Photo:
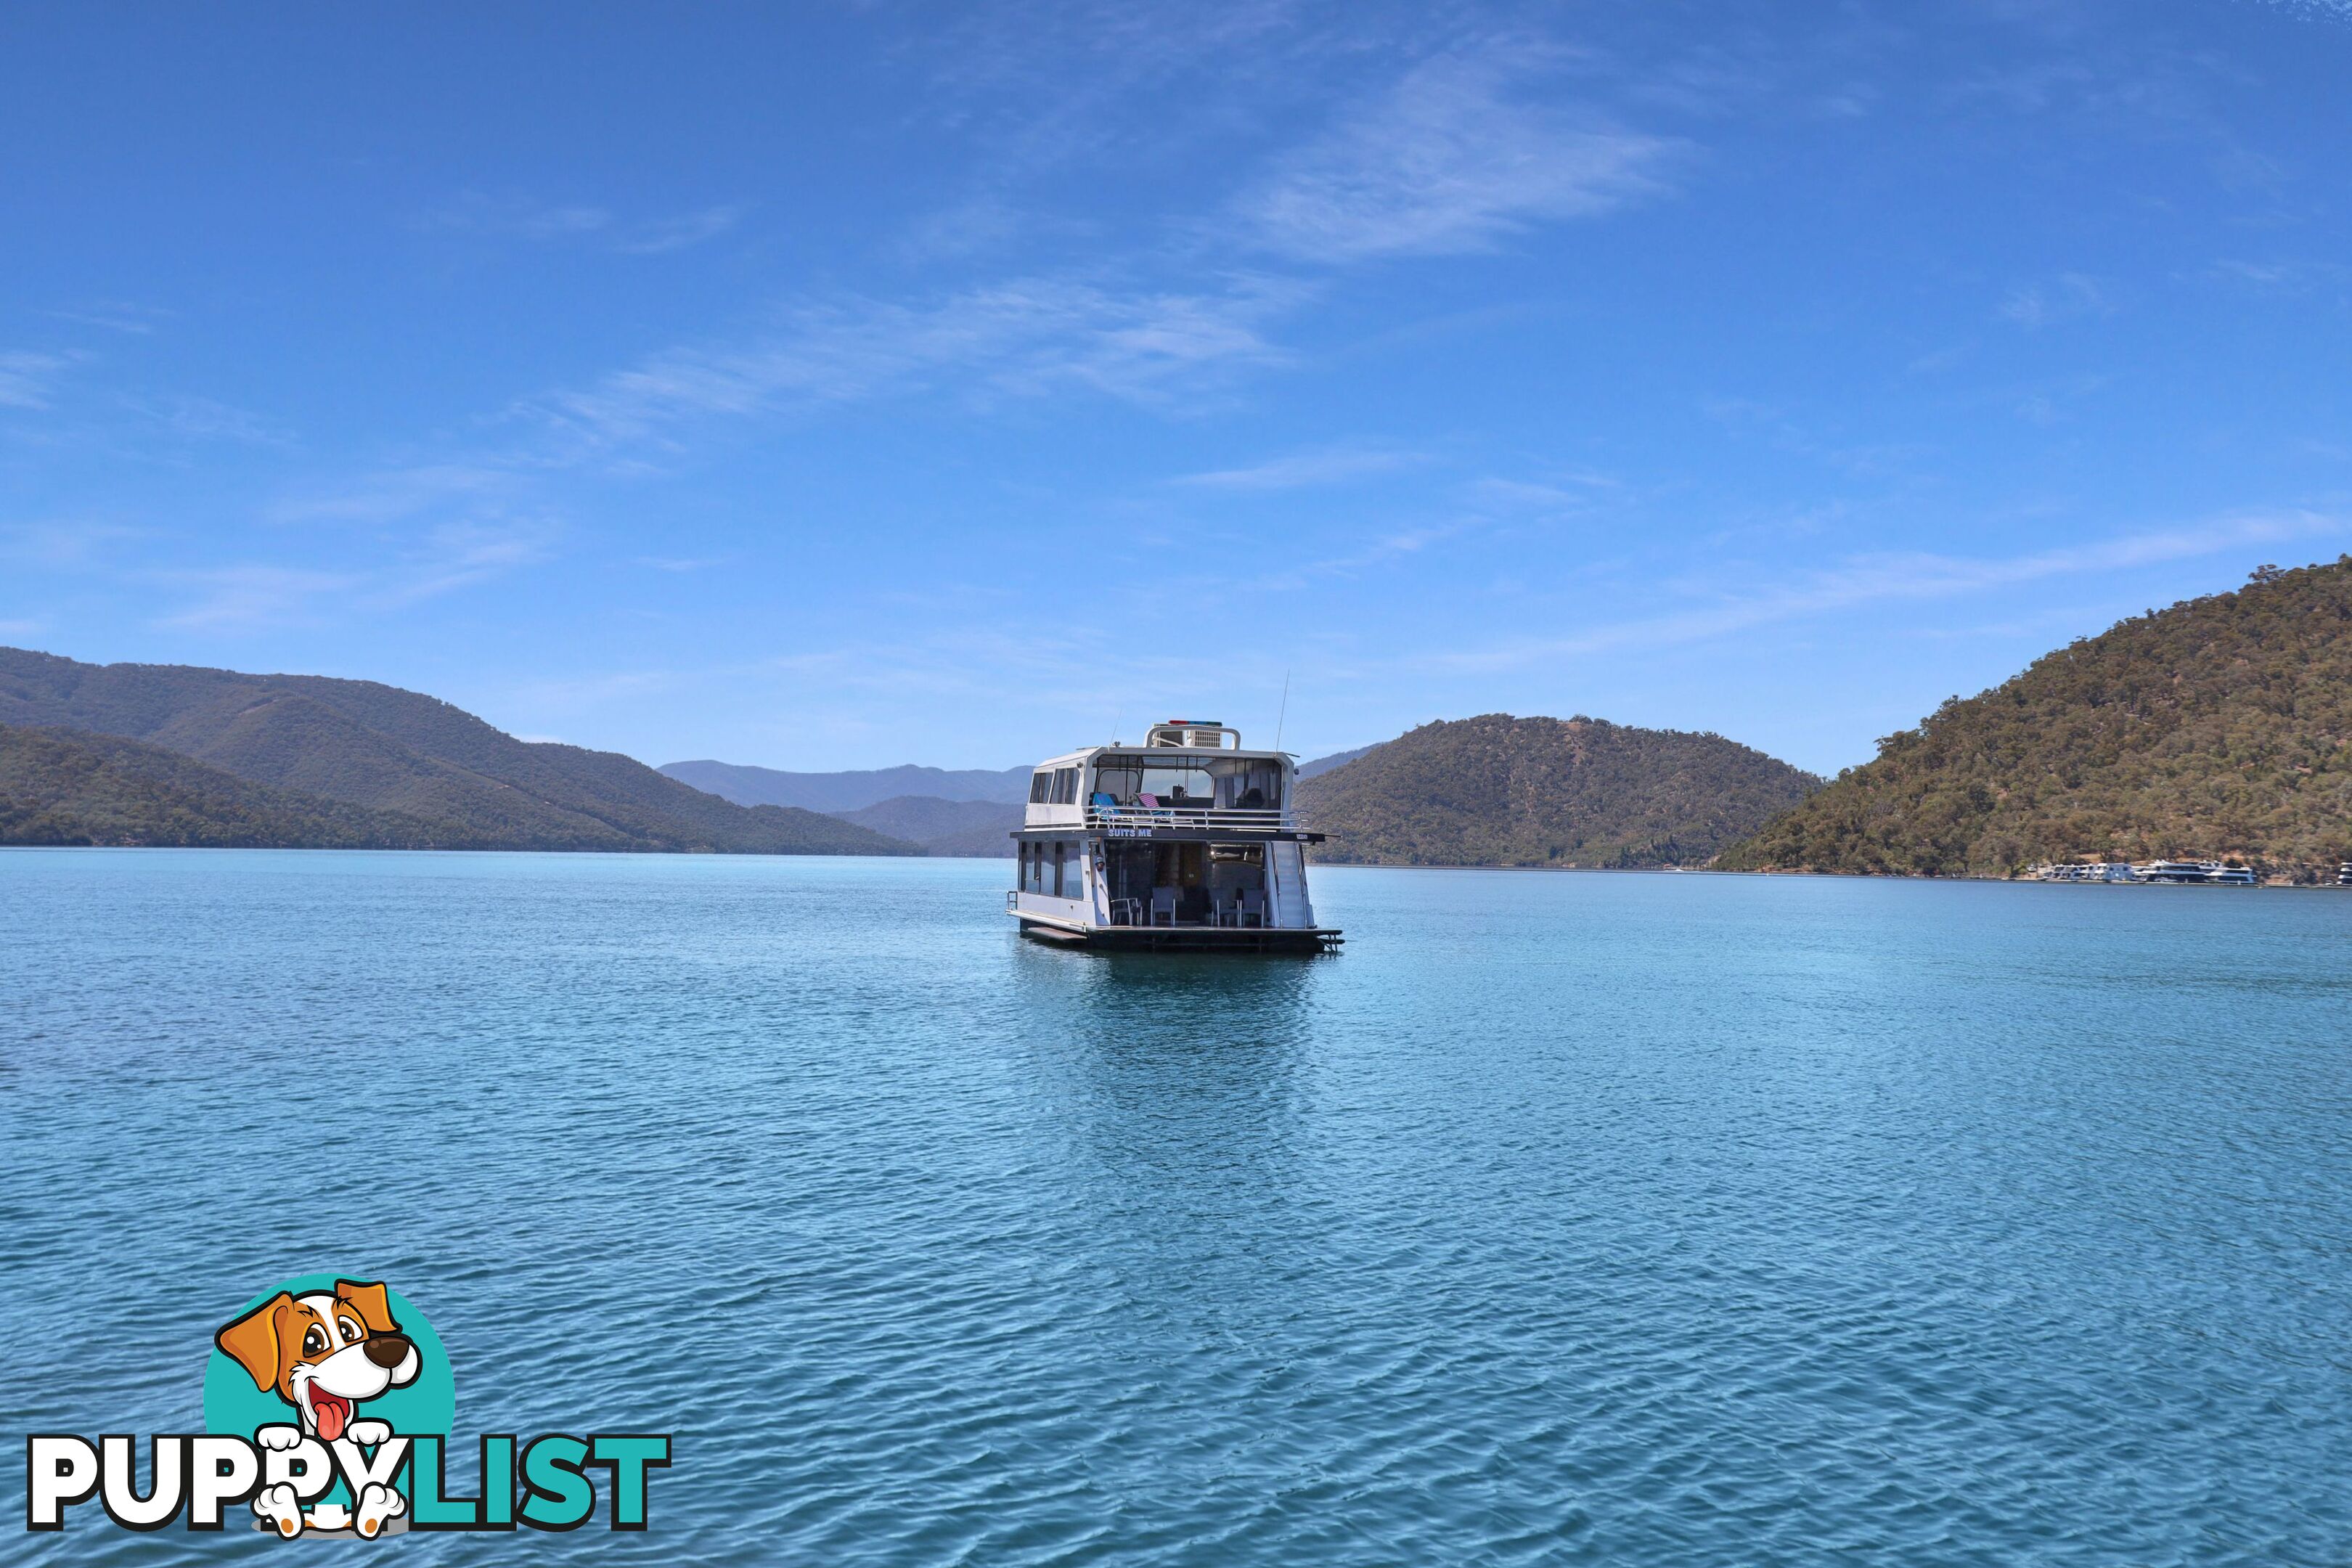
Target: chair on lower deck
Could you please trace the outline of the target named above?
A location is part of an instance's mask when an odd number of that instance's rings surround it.
[[[1235,925],[1240,926],[1255,925],[1263,929],[1266,924],[1266,902],[1264,890],[1255,889],[1242,889],[1237,895],[1235,911]]]
[[[1150,923],[1153,925],[1175,925],[1178,898],[1178,889],[1171,887],[1153,888],[1150,900]]]

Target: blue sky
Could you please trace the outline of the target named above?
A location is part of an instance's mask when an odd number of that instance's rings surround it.
[[[1266,742],[1289,679],[1284,745],[1311,754],[1498,709],[1719,731],[1822,772],[1868,759],[1875,738],[2120,616],[2352,547],[2352,8],[2244,0],[1805,5],[1043,4],[987,6],[9,7],[0,40],[0,640],[75,656],[364,676],[436,693],[514,731],[666,760],[706,756],[787,767],[1010,765],[1171,714],[1225,720]]]

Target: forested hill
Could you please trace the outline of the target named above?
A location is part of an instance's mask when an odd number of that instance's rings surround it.
[[[52,728],[0,725],[0,845],[256,847],[452,848],[478,846],[450,826],[253,784],[176,752],[117,736]]]
[[[2271,874],[2329,881],[2352,845],[2352,555],[2329,563],[2285,572],[2263,567],[2244,588],[2152,611],[2045,656],[2010,681],[1971,699],[1948,700],[1918,727],[1884,739],[1877,755],[1722,858],[1724,868],[2002,877],[2032,863],[2075,858],[2241,858]]]
[[[1622,868],[1698,864],[1802,798],[1820,781],[1783,763],[1718,735],[1631,728],[1580,717],[1569,720],[1489,715],[1423,725],[1297,786],[1304,825],[1331,836],[1316,856],[1329,862]]]
[[[306,802],[331,802],[389,816],[276,840],[292,846],[349,842],[342,833],[417,835],[433,843],[480,847],[914,855],[917,847],[819,813],[772,806],[746,808],[688,786],[625,756],[561,744],[523,742],[445,701],[376,683],[305,676],[257,675],[183,666],[93,665],[26,650],[0,647],[0,724],[77,731],[127,739],[191,758],[241,782],[292,796],[256,802],[254,823],[292,821],[307,815]],[[67,765],[68,751],[23,742],[15,762],[21,775],[2,805],[17,812],[44,798],[53,813],[80,787],[103,787],[111,811],[136,804],[96,774],[42,782],[20,772],[49,754]],[[117,842],[197,842],[197,837],[148,838],[126,817]],[[152,761],[119,752],[109,765],[152,775]],[[226,798],[208,783],[191,799]]]

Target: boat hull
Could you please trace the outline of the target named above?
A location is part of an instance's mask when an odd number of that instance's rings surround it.
[[[1321,953],[1335,951],[1345,938],[1336,928],[1282,928],[1183,926],[1092,926],[1069,923],[1017,914],[1022,935],[1048,945],[1107,951],[1197,952]]]

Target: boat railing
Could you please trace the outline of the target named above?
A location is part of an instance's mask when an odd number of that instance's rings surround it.
[[[1226,829],[1245,832],[1288,831],[1296,826],[1295,815],[1283,808],[1221,808],[1193,805],[1089,805],[1086,811],[1086,826],[1113,832],[1160,828]]]

